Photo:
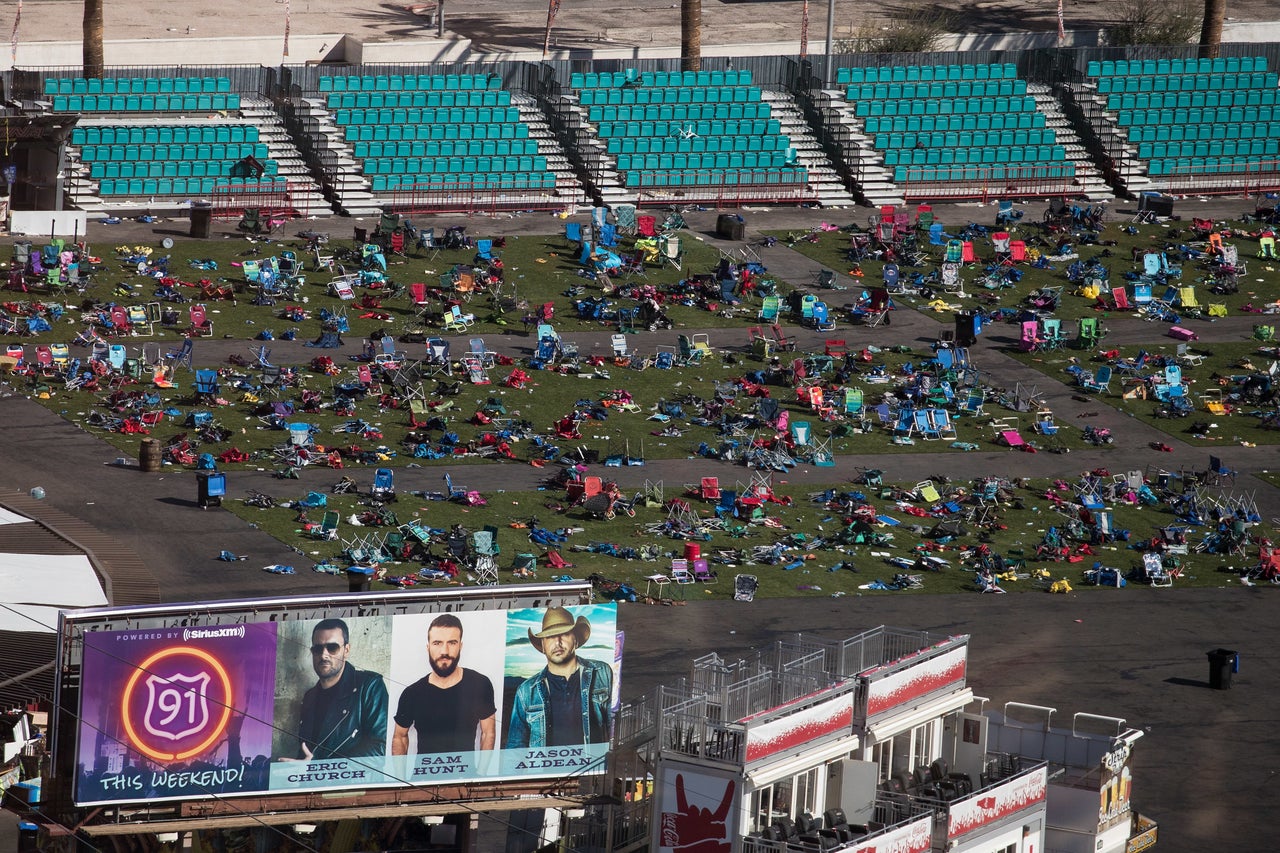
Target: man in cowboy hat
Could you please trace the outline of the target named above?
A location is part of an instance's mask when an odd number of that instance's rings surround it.
[[[516,690],[505,748],[562,746],[609,742],[613,679],[612,669],[607,663],[578,657],[577,651],[590,637],[590,624],[584,616],[575,618],[565,607],[551,607],[544,613],[540,632],[528,631],[530,644],[546,657],[547,664],[540,672],[524,681]]]

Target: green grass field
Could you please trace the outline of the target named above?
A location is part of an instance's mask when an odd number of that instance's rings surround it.
[[[841,544],[837,538],[847,525],[844,515],[810,499],[810,494],[826,490],[777,486],[775,496],[792,498],[792,504],[767,503],[762,518],[734,520],[697,542],[719,576],[715,582],[667,586],[662,596],[686,600],[731,598],[735,574],[756,575],[760,597],[887,595],[968,592],[976,594],[973,570],[961,561],[962,549],[977,546],[979,529],[966,524],[967,534],[948,541],[925,536],[939,518],[915,518],[904,511],[908,506],[926,509],[932,505],[908,494],[913,485],[889,485],[882,490],[845,484],[831,487],[838,492],[860,489],[878,514],[898,519],[899,527],[876,526],[874,542]],[[412,521],[443,530],[459,525],[473,531],[488,523],[499,527],[499,580],[505,584],[522,582],[512,571],[516,554],[539,554],[537,580],[544,581],[567,574],[581,579],[596,573],[646,593],[648,575],[669,573],[671,559],[683,555],[685,542],[653,532],[668,516],[662,507],[637,505],[634,519],[620,514],[610,521],[591,517],[580,507],[565,507],[563,491],[487,493],[488,506],[479,509],[402,494],[390,507],[400,524]],[[1012,491],[1011,500],[993,511],[982,538],[993,552],[1003,555],[1023,578],[1003,581],[1006,591],[1044,594],[1047,580],[1067,579],[1081,593],[1125,595],[1169,594],[1136,582],[1121,590],[1081,584],[1082,573],[1097,561],[1126,573],[1142,561],[1131,545],[1148,540],[1161,528],[1178,522],[1169,510],[1117,502],[1114,506],[1114,527],[1130,531],[1130,540],[1093,546],[1094,554],[1073,555],[1073,561],[1036,561],[1035,548],[1052,525],[1062,529],[1067,520],[1046,496],[1051,494],[1074,505],[1074,495],[1044,481],[1030,481]],[[328,509],[341,513],[337,540],[323,541],[304,535],[296,509],[257,509],[231,499],[223,506],[301,552],[295,569],[301,573],[324,561],[345,569],[344,542],[393,529],[352,526],[350,517],[367,509],[355,495],[328,495]],[[1182,573],[1173,587],[1229,587],[1249,558],[1197,552],[1203,528],[1191,530],[1189,554],[1178,558]],[[545,549],[528,542],[527,531],[507,526],[533,517],[548,529],[575,529],[560,550],[573,568],[552,570],[541,557]],[[913,559],[925,542],[934,542],[931,554],[949,562],[941,571],[906,570],[887,563],[889,557]],[[900,571],[921,575],[922,588],[887,591],[861,589],[877,579],[888,582]],[[652,547],[647,559],[627,559],[575,549],[605,542],[622,549]],[[752,547],[784,544],[781,566],[750,561]],[[419,561],[385,562],[382,566],[390,579],[418,573]],[[304,492],[297,484],[283,483],[272,494],[279,501],[302,499]],[[689,496],[690,507],[703,519],[714,518],[713,503]],[[954,497],[970,506],[956,489],[972,490],[971,483],[940,484],[942,498]],[[668,483],[663,498],[681,497],[681,487]],[[318,523],[325,510],[309,510],[308,519]],[[456,582],[467,583],[465,571]]]
[[[473,249],[443,250],[430,256],[409,248],[407,256],[388,256],[385,276],[391,286],[380,289],[356,287],[357,301],[345,303],[329,292],[334,273],[318,268],[303,239],[249,241],[239,236],[207,241],[179,241],[170,251],[153,244],[94,245],[90,252],[101,259],[84,291],[38,288],[14,300],[10,310],[17,313],[32,301],[59,302],[66,308],[57,330],[69,341],[83,326],[81,314],[95,306],[150,302],[157,283],[154,276],[139,274],[136,263],[126,263],[122,258],[143,256],[138,250],[149,251],[152,262],[167,256],[167,274],[191,286],[178,288],[192,302],[206,303],[215,337],[251,340],[267,329],[279,337],[292,329],[300,340],[319,336],[321,310],[345,313],[351,331],[345,335],[357,340],[384,329],[397,337],[408,330],[439,333],[439,324],[423,326],[405,288],[416,281],[432,286],[457,265],[468,268],[476,256]],[[602,295],[597,283],[579,274],[582,269],[569,243],[559,236],[511,236],[498,252],[503,261],[506,286],[502,294],[513,309],[498,313],[488,295],[480,292],[464,307],[477,318],[470,332],[481,335],[523,332],[522,318],[527,311],[549,302],[555,305],[557,327],[563,332],[604,328],[597,323],[579,321],[571,305],[577,298]],[[297,301],[311,317],[295,323],[282,317],[283,299],[273,306],[253,305],[258,286],[245,278],[243,262],[278,257],[284,251],[293,251],[305,270]],[[643,274],[615,276],[615,286],[669,285],[691,275],[711,273],[721,254],[688,231],[682,233],[683,261],[680,269],[670,264],[647,263]],[[755,318],[760,300],[737,307],[718,306],[716,311],[673,303],[667,313],[678,328],[740,328]],[[177,305],[181,322],[160,332],[159,340],[176,340],[188,328],[187,305]],[[353,240],[333,238],[323,252],[338,257],[359,251]],[[234,294],[234,298],[200,298],[201,279]],[[365,294],[381,302],[378,308],[361,309],[357,303]],[[619,251],[629,251],[632,240],[624,237]],[[216,270],[197,267],[193,262],[216,264]],[[358,268],[358,260],[346,260],[347,268]],[[6,341],[17,337],[0,333]],[[782,293],[790,288],[779,282]],[[630,300],[618,299],[625,308]]]
[[[1180,365],[1192,412],[1182,417],[1161,416],[1161,411],[1167,409],[1155,396],[1149,384],[1138,378],[1151,376],[1163,370],[1151,360],[1160,357],[1172,359],[1176,356],[1176,342],[1170,341],[1143,346],[1115,347],[1119,359],[1132,364],[1145,352],[1149,354],[1146,366],[1137,374],[1114,371],[1109,393],[1090,395],[1100,403],[1112,406],[1152,426],[1191,444],[1208,448],[1280,443],[1280,430],[1264,425],[1263,417],[1274,408],[1231,398],[1241,381],[1252,375],[1264,375],[1280,353],[1274,345],[1255,342],[1192,344],[1190,352],[1197,365]],[[1073,378],[1064,372],[1073,364],[1093,374],[1105,360],[1099,354],[1070,350],[1039,353],[1012,353],[1014,357],[1056,379],[1070,383]],[[1214,413],[1207,406],[1207,401],[1225,401],[1228,411]],[[1208,430],[1192,429],[1192,425],[1208,425]]]
[[[1082,262],[1096,260],[1108,270],[1112,285],[1126,284],[1125,274],[1142,272],[1142,263],[1133,261],[1134,251],[1175,251],[1181,244],[1203,250],[1209,244],[1193,234],[1185,223],[1136,224],[1112,217],[1095,236],[1096,243],[1079,243],[1073,230],[1060,235],[1045,235],[1039,224],[1030,220],[1035,215],[1030,209],[1022,222],[1007,230],[1013,240],[1023,240],[1033,252],[1056,258],[1060,242],[1066,242]],[[946,304],[967,309],[1013,308],[1022,305],[1029,294],[1043,287],[1063,287],[1061,303],[1054,315],[1071,324],[1082,316],[1121,319],[1134,312],[1096,311],[1094,299],[1078,294],[1079,286],[1068,281],[1065,273],[1072,259],[1050,260],[1045,268],[1026,263],[1016,266],[1023,278],[1009,287],[991,288],[981,282],[995,255],[989,237],[977,236],[974,240],[978,261],[962,267],[965,297],[939,292],[937,298]],[[1180,284],[1197,286],[1198,301],[1206,308],[1210,303],[1221,303],[1233,315],[1245,305],[1271,301],[1280,276],[1276,263],[1254,259],[1259,243],[1244,233],[1251,227],[1238,221],[1223,224],[1237,234],[1228,241],[1236,245],[1248,271],[1239,278],[1239,293],[1216,296],[1208,291],[1212,275],[1204,262],[1194,261],[1183,264]],[[848,274],[860,268],[863,282],[881,282],[883,265],[879,260],[852,261],[849,254],[850,232],[846,229],[809,233],[774,231],[769,234],[832,270]],[[927,258],[919,267],[899,262],[904,280],[917,273],[927,276],[939,267],[946,247],[929,245],[927,232],[919,232],[916,239]],[[855,293],[836,293],[827,300],[835,306],[851,301]],[[968,222],[945,222],[947,233],[960,234]],[[997,230],[991,225],[992,209],[978,221],[989,233]],[[930,300],[918,297],[903,297],[905,304],[924,305]],[[857,230],[866,231],[865,221],[851,223]]]

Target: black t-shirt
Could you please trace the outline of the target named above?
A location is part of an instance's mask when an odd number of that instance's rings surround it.
[[[319,722],[328,719],[331,712],[331,706],[337,701],[337,697],[340,692],[336,684],[328,688],[322,688],[317,685],[315,689],[314,710],[311,716],[313,726],[318,726]],[[313,731],[308,735],[316,742],[306,742],[307,747],[314,754],[318,748],[332,748],[338,745],[323,743],[332,732],[320,731]],[[300,751],[299,757],[303,757]],[[304,738],[308,736],[304,733]]]
[[[583,714],[581,692],[581,668],[567,677],[547,673],[548,698],[548,727],[546,739],[546,746],[578,745],[584,743],[583,730]]]
[[[396,725],[406,729],[415,727],[417,734],[417,750],[418,754],[467,751],[476,749],[477,724],[496,712],[493,685],[487,677],[470,669],[463,669],[461,682],[448,689],[441,689],[429,683],[429,675],[408,686],[401,695],[394,718]]]

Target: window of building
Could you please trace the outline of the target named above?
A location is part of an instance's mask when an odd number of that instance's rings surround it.
[[[818,772],[820,768],[815,767],[794,777],[794,785],[793,816],[806,813],[813,814],[818,813],[817,802]]]
[[[778,818],[785,817],[794,820],[802,813],[817,814],[819,798],[818,784],[820,767],[814,767],[793,777],[782,779],[756,790],[752,796],[752,811],[755,831],[769,826]]]
[[[914,728],[911,733],[911,764],[908,770],[923,766],[928,766],[938,756],[935,752],[935,745],[937,741],[937,730],[940,720],[933,720]]]

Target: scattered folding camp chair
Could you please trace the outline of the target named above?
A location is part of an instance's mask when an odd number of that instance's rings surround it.
[[[337,297],[342,300],[347,301],[354,300],[356,295],[354,289],[354,285],[357,279],[355,276],[347,275],[338,277],[329,283],[329,290],[332,295]]]
[[[1209,473],[1214,477],[1215,482],[1219,483],[1226,479],[1234,483],[1237,475],[1237,471],[1227,467],[1219,457],[1210,455]]]
[[[1109,386],[1112,376],[1112,368],[1108,365],[1099,365],[1092,377],[1090,377],[1086,374],[1081,374],[1080,381],[1080,387],[1087,392],[1096,392],[1100,393],[1110,391]]]
[[[211,337],[213,333],[213,322],[208,318],[206,306],[202,304],[195,304],[188,308],[191,325],[189,332],[190,337]]]
[[[445,321],[443,327],[446,331],[464,332],[472,326],[475,322],[475,315],[471,313],[464,313],[459,305],[453,305],[445,316]]]
[[[663,238],[660,255],[662,262],[666,265],[672,266],[677,270],[681,270],[683,263],[683,251],[681,238],[677,235],[672,234]]]
[[[752,602],[758,587],[758,579],[755,575],[737,574],[734,580],[734,601]]]
[[[169,363],[170,367],[175,368],[179,365],[184,365],[189,369],[193,369],[192,355],[193,351],[193,342],[191,338],[186,338],[179,348],[169,350],[164,356],[164,360]]]
[[[380,468],[375,471],[374,481],[369,495],[373,500],[384,503],[391,502],[396,499],[396,493],[394,485],[394,475],[392,470],[387,468]]]

